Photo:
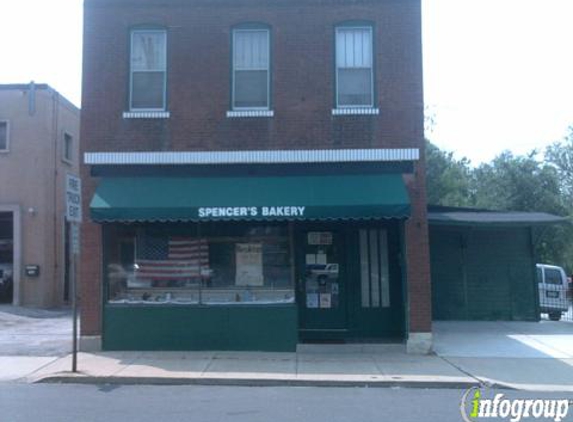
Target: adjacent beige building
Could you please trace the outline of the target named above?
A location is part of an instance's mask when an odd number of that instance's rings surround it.
[[[78,175],[80,110],[46,84],[21,84],[0,85],[0,264],[5,269],[10,267],[11,260],[13,275],[13,292],[3,300],[18,305],[47,308],[64,305],[70,298],[69,255],[69,226],[65,221],[65,186],[66,174]]]

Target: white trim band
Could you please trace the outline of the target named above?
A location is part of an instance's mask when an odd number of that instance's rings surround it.
[[[317,163],[350,162],[378,162],[401,161],[414,161],[419,160],[419,148],[404,148],[402,149],[357,149],[313,150],[284,150],[240,151],[168,152],[88,152],[84,153],[84,163],[90,165],[150,165],[193,164],[197,165],[208,164],[246,164]]]
[[[235,110],[226,112],[226,117],[229,118],[253,117],[274,117],[274,110]]]
[[[352,108],[349,107],[345,108],[338,108],[332,109],[332,115],[379,115],[379,108],[369,108],[371,107],[363,108]]]
[[[165,119],[170,118],[170,111],[132,111],[130,112],[123,112],[123,118],[126,119]]]

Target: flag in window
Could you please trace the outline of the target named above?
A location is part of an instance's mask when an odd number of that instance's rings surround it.
[[[198,239],[179,237],[167,237],[139,236],[137,244],[136,277],[154,280],[183,280],[200,278],[203,273],[209,269],[209,248],[206,239]]]

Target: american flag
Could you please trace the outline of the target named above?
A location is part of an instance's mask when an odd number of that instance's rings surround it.
[[[139,236],[137,243],[137,255],[136,276],[141,279],[162,280],[182,280],[187,279],[200,278],[202,269],[207,270],[209,265],[209,251],[206,239],[198,239],[178,237],[165,237]]]

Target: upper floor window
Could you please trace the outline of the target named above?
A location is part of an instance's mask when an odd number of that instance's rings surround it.
[[[9,142],[8,135],[9,137],[8,128],[8,122],[6,121],[0,121],[0,152],[5,152],[9,150]]]
[[[374,107],[373,83],[373,40],[372,27],[366,26],[342,26],[336,28],[336,106],[340,108],[349,107]]]
[[[131,31],[130,80],[130,110],[165,110],[166,106],[166,30],[139,29]]]
[[[72,162],[73,160],[73,138],[70,134],[66,133],[64,133],[63,152],[63,158],[65,161]]]
[[[232,109],[254,109],[267,110],[270,106],[269,89],[270,81],[270,31],[265,28],[243,28],[233,30],[233,49],[232,64],[233,68]]]

